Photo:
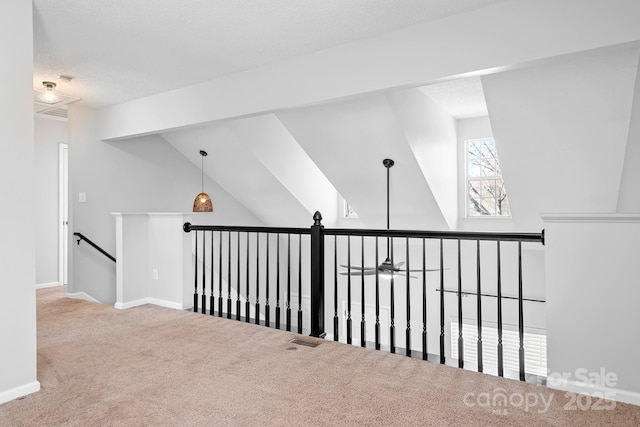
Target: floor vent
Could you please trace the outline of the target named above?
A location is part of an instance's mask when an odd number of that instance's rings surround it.
[[[303,346],[315,348],[319,345],[319,343],[311,341],[307,341],[302,339],[296,338],[291,339],[287,342]]]

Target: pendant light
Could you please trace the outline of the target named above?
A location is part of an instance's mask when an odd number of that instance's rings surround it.
[[[193,212],[213,212],[213,206],[211,198],[204,191],[204,171],[203,167],[204,157],[207,156],[207,152],[203,150],[200,150],[201,160],[201,191],[196,197],[193,204]]]

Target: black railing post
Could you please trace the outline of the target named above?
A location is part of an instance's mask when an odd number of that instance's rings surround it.
[[[311,227],[311,301],[311,336],[324,338],[325,334],[324,325],[324,226],[321,224],[322,216],[317,210],[313,217],[314,223]]]

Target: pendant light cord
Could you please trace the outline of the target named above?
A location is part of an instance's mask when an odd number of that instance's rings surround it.
[[[201,193],[204,193],[204,176],[203,163],[204,155],[201,154]]]

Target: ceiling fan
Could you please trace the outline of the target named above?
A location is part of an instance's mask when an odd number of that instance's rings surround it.
[[[388,277],[398,275],[405,276],[411,272],[439,271],[439,269],[404,269],[400,268],[406,263],[402,261],[395,264],[392,264],[390,256],[390,238],[387,238],[387,257],[380,265],[371,267],[351,265],[341,265],[341,267],[349,269],[351,271],[339,273],[343,275],[366,276],[378,274],[383,275]],[[391,159],[384,159],[383,164],[387,170],[387,191],[386,195],[387,209],[386,220],[387,232],[390,228],[390,168],[394,166],[395,162]],[[418,277],[409,275],[412,279]]]

